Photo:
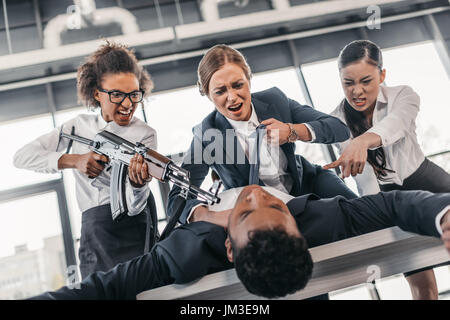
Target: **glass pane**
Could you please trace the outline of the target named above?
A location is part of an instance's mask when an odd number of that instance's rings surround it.
[[[295,68],[289,68],[287,69],[283,69],[261,73],[254,74],[252,78],[251,84],[251,88],[252,92],[256,92],[264,90],[271,88],[275,86],[279,88],[287,97],[292,99],[302,104],[306,104],[306,100],[301,89],[298,78]]]
[[[148,124],[156,130],[158,138],[158,152],[165,155],[168,155],[187,151],[190,145],[192,138],[192,128],[203,120],[209,113],[213,111],[213,106],[207,97],[200,95],[197,87],[190,87],[179,90],[161,93],[150,96],[145,103],[145,108]]]
[[[38,195],[0,203],[0,253],[0,299],[20,299],[32,296],[50,290],[56,290],[65,284],[66,266],[60,219],[56,191]]]
[[[15,168],[13,164],[13,157],[16,151],[26,144],[43,134],[47,133],[53,129],[53,122],[50,113],[42,116],[29,118],[18,121],[14,121],[0,124],[0,137],[3,137],[2,142],[2,157],[0,157],[0,166],[2,169],[2,178],[0,181],[0,190],[8,189],[59,178],[61,174],[44,174],[22,169]],[[10,137],[7,139],[4,137]]]
[[[403,85],[408,85],[412,87],[420,97],[421,100],[420,111],[416,121],[418,139],[423,151],[427,155],[444,151],[450,151],[450,130],[448,124],[448,120],[450,117],[450,111],[448,107],[448,102],[450,99],[450,80],[432,42],[429,42],[416,45],[397,48],[383,51],[384,63],[387,73],[385,82],[390,86]],[[440,164],[446,165],[449,172],[448,163],[448,158],[444,159],[432,159]]]
[[[333,59],[316,63],[306,64],[302,66],[302,70],[311,98],[316,109],[325,113],[330,113],[335,109],[344,96],[340,83],[340,79],[337,64],[337,60]],[[344,180],[347,185],[354,193],[358,194],[355,180],[351,177]],[[331,160],[323,158],[316,160],[315,164],[323,165],[329,162]],[[337,157],[339,156],[337,148],[333,148]],[[327,94],[323,94],[325,90]]]
[[[322,112],[329,113],[333,111],[344,97],[344,94],[341,86],[336,58],[332,60],[323,61],[316,63],[306,64],[302,66],[302,70],[306,83],[307,83],[309,92],[315,108]]]

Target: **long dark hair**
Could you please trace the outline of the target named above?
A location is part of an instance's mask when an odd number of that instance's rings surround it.
[[[373,42],[366,40],[356,40],[345,46],[340,53],[338,60],[338,66],[340,70],[348,65],[348,64],[363,60],[372,65],[376,66],[381,72],[383,65],[382,53],[379,47]],[[344,101],[344,114],[346,122],[354,138],[364,133],[371,127],[363,112],[358,111],[353,108],[345,98]],[[373,168],[378,179],[383,181],[388,172],[396,172],[386,168],[386,158],[384,149],[381,147],[374,150],[367,150],[368,154],[367,161]]]

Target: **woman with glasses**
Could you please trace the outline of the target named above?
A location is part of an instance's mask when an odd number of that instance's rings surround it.
[[[70,148],[69,139],[60,139],[60,131],[93,139],[98,132],[106,130],[134,143],[139,142],[152,149],[157,148],[157,138],[155,130],[142,121],[133,116],[145,96],[149,94],[153,87],[149,74],[139,65],[133,52],[124,46],[107,42],[91,55],[86,60],[78,69],[77,76],[78,99],[89,108],[99,110],[99,114],[82,114],[66,122],[62,126],[40,137],[18,150],[14,157],[15,167],[23,168],[45,173],[55,173],[65,169],[73,169],[76,185],[77,202],[82,213],[82,220],[79,258],[82,278],[95,271],[106,271],[118,264],[144,253],[146,230],[146,216],[140,213],[145,209],[150,192],[148,183],[151,179],[148,169],[141,156],[133,158],[129,167],[126,182],[126,199],[128,206],[128,214],[119,221],[113,221],[110,208],[110,171],[107,164],[109,159],[103,155],[96,154],[84,144],[73,142],[71,155],[68,152]]]

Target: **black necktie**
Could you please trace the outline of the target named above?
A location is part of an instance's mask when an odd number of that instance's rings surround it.
[[[264,125],[258,125],[254,134],[253,132],[251,136],[252,137],[256,136],[256,163],[254,164],[250,163],[249,181],[249,185],[255,184],[259,185],[259,174],[260,158],[260,154],[261,144],[263,141],[266,126]],[[249,152],[253,151],[254,150],[249,150]]]

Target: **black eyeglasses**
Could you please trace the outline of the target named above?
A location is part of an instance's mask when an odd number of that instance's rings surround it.
[[[139,90],[128,93],[120,92],[122,91],[114,90],[108,91],[102,88],[98,88],[99,91],[103,92],[108,94],[110,102],[117,104],[122,104],[123,101],[128,97],[131,102],[134,103],[138,103],[142,101],[143,99],[144,94],[144,90]]]

